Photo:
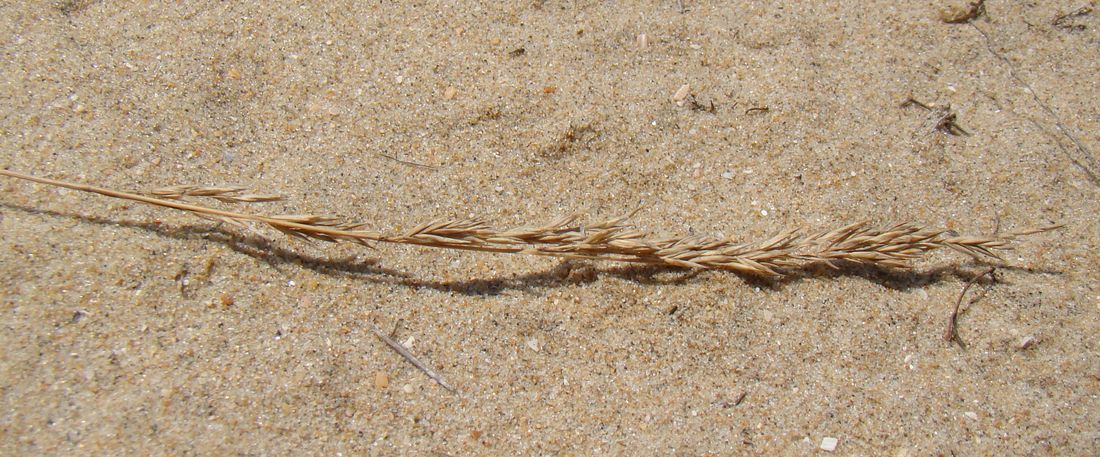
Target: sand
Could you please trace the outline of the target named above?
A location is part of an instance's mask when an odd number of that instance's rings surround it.
[[[882,224],[905,221],[979,235],[1061,223],[1063,230],[1030,237],[966,295],[958,324],[963,347],[942,339],[949,312],[965,285],[987,266],[950,252],[937,253],[906,272],[852,267],[770,282],[731,274],[386,245],[374,249],[294,241],[268,230],[249,231],[163,209],[3,178],[0,186],[0,454],[499,455],[809,454],[864,455],[1081,455],[1100,449],[1100,325],[1099,135],[1100,13],[1069,14],[1088,2],[986,2],[986,14],[966,24],[945,24],[938,2],[667,2],[311,2],[307,3],[25,1],[0,4],[0,149],[5,169],[121,189],[140,190],[175,184],[238,185],[288,196],[284,202],[257,204],[256,212],[337,214],[394,233],[432,219],[476,217],[500,226],[544,222],[571,212],[596,220],[643,208],[631,221],[647,233],[761,239],[785,228],[828,229],[863,219]],[[439,387],[374,335],[372,322],[439,373],[457,392]]]

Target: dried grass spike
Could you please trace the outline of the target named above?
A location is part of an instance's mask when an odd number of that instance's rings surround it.
[[[487,252],[512,253],[673,266],[697,269],[716,269],[766,277],[782,277],[792,271],[822,264],[836,269],[845,261],[901,269],[927,252],[942,248],[948,248],[976,258],[999,259],[995,251],[1009,250],[1019,237],[1055,230],[1061,225],[1014,232],[1001,236],[943,236],[947,231],[923,228],[912,224],[897,224],[885,229],[874,229],[865,221],[803,237],[798,230],[786,230],[758,243],[736,243],[732,237],[722,240],[700,237],[650,238],[623,223],[637,212],[587,225],[577,223],[577,216],[565,216],[543,225],[497,230],[477,220],[436,220],[419,225],[403,234],[390,235],[361,229],[365,224],[345,222],[338,218],[311,214],[270,216],[227,211],[179,201],[186,196],[237,199],[245,198],[240,187],[218,187],[175,186],[140,195],[87,185],[36,177],[1,169],[0,175],[178,210],[239,226],[257,222],[266,224],[294,238],[332,242],[351,242],[370,247],[371,241]]]

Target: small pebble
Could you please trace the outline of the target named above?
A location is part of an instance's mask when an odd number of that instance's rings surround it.
[[[539,343],[537,339],[532,338],[527,341],[526,344],[529,348],[536,352],[538,352],[540,348]]]
[[[227,76],[232,79],[236,80],[240,79],[242,75],[240,71],[236,68],[232,68],[227,71]]]
[[[452,100],[457,94],[457,89],[452,86],[446,88],[443,94],[444,99],[448,100]]]
[[[1025,350],[1033,346],[1038,340],[1033,336],[1029,335],[1020,339],[1017,345],[1017,350]]]
[[[730,171],[726,171],[722,173],[721,176],[726,179],[732,179],[733,175],[734,174]]]
[[[377,390],[382,390],[388,387],[389,383],[389,379],[387,374],[383,372],[376,372],[374,378],[374,385]]]
[[[410,384],[405,384],[402,388],[403,392],[407,394],[411,394],[415,391],[414,390],[413,386]]]
[[[972,420],[978,420],[978,416],[976,412],[968,411],[963,413],[964,416]]]
[[[690,84],[684,84],[676,91],[672,98],[679,106],[683,106],[684,102],[690,93]]]
[[[835,451],[837,447],[838,443],[838,439],[834,437],[824,437],[821,442],[820,449],[829,452]]]
[[[637,36],[637,39],[638,47],[643,49],[647,47],[648,45],[648,39],[647,34],[643,33],[642,33]]]

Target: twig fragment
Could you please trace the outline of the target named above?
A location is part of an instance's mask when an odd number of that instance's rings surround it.
[[[443,380],[441,376],[423,363],[402,345],[383,333],[373,322],[368,322],[373,333],[417,368],[426,374],[430,378],[450,392],[455,393],[456,389]]]
[[[935,130],[941,131],[947,134],[957,136],[961,135],[966,136],[970,136],[970,133],[957,124],[957,117],[956,113],[950,111],[950,106],[948,106],[937,120],[935,124]]]
[[[709,103],[709,105],[699,102],[693,94],[690,98],[690,103],[692,111],[700,111],[707,112],[712,114],[716,114],[716,106],[712,99]]]
[[[1064,30],[1075,32],[1083,31],[1087,29],[1087,25],[1074,23],[1076,19],[1092,14],[1093,8],[1086,5],[1068,13],[1059,16],[1052,20],[1052,26]]]
[[[399,159],[393,156],[379,152],[377,155],[384,158],[406,165],[414,167],[428,169],[432,170],[436,170],[440,167],[436,166],[430,165]]]
[[[909,97],[899,105],[903,108],[911,106],[917,106],[922,108],[928,111],[932,111],[933,109],[932,107],[926,104],[919,101],[912,97]]]
[[[933,129],[950,135],[959,136],[959,135],[970,136],[970,133],[957,124],[957,114],[952,111],[949,104],[941,107],[923,103],[910,96],[899,106],[903,107],[916,106],[933,113],[937,115]]]

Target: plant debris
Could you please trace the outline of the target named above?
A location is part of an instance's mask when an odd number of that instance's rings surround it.
[[[970,136],[970,133],[957,124],[957,114],[952,111],[950,105],[938,106],[923,103],[909,96],[900,106],[903,107],[916,106],[933,113],[935,115],[934,120],[933,130],[939,131],[949,135],[958,136]]]
[[[945,23],[954,24],[961,24],[968,23],[986,14],[985,4],[985,0],[977,0],[979,1],[969,3],[967,7],[950,7],[940,12],[940,17]]]
[[[934,250],[948,248],[977,259],[988,258],[1000,260],[994,251],[1009,249],[1019,237],[1054,230],[1062,226],[1057,225],[992,236],[960,236],[941,229],[933,229],[905,223],[878,228],[862,221],[835,229],[817,232],[789,229],[763,241],[742,243],[731,238],[688,237],[651,237],[624,223],[638,211],[593,223],[581,223],[577,215],[564,216],[542,225],[496,229],[481,221],[466,219],[428,221],[408,231],[390,233],[364,229],[366,223],[348,222],[335,217],[311,214],[295,215],[263,215],[231,211],[93,186],[33,176],[1,169],[4,176],[168,208],[239,224],[262,224],[293,237],[308,240],[355,243],[368,247],[377,242],[460,250],[548,256],[560,258],[602,260],[707,270],[722,270],[769,278],[783,278],[797,271],[824,266],[838,268],[846,264],[874,265],[883,268],[907,269],[911,262]]]
[[[1093,8],[1089,6],[1084,6],[1071,12],[1056,17],[1051,23],[1053,27],[1064,30],[1074,32],[1080,32],[1086,30],[1087,26],[1076,22],[1076,20],[1089,15],[1093,12]]]
[[[960,311],[960,307],[964,297],[968,290],[979,280],[989,274],[995,283],[997,277],[992,274],[995,272],[995,267],[990,267],[972,278],[968,282],[959,295],[948,320],[948,324],[944,336],[944,340],[948,342],[955,342],[961,347],[966,347],[958,335],[957,322]]]
[[[716,113],[716,106],[713,101],[709,101],[709,103],[705,104],[698,101],[693,94],[690,98],[690,108],[694,111],[700,111],[709,113],[714,114]]]
[[[442,377],[414,356],[403,346],[386,335],[372,322],[368,322],[373,333],[417,368],[426,374],[427,376],[452,393],[456,392],[455,388],[442,379]],[[384,382],[379,382],[379,378],[376,378],[376,385],[383,385],[381,389],[388,385],[388,379]]]

